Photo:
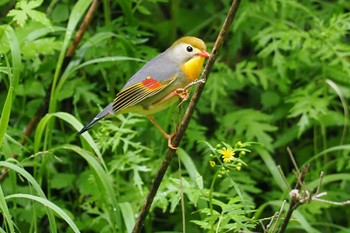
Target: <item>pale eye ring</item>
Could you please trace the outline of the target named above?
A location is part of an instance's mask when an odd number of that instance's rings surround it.
[[[188,52],[192,52],[193,51],[193,47],[189,46],[188,45],[186,49]]]

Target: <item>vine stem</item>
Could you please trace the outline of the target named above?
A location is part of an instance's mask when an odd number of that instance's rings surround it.
[[[204,88],[210,72],[217,57],[217,55],[221,48],[227,36],[229,30],[235,17],[241,1],[239,0],[233,0],[228,13],[221,29],[218,35],[211,54],[204,68],[200,79],[205,81],[198,83],[197,87],[192,97],[188,107],[186,111],[182,121],[178,128],[176,134],[173,139],[172,144],[175,148],[179,145],[182,139],[192,117],[194,110],[200,98],[202,92]],[[157,174],[150,188],[150,190],[141,210],[138,218],[134,226],[132,233],[137,233],[141,232],[144,222],[158,189],[168,167],[171,161],[175,154],[176,150],[169,148],[167,154],[162,162]]]

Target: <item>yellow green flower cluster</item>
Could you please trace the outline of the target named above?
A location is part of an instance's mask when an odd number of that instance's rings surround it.
[[[212,167],[220,166],[222,169],[226,170],[226,168],[240,171],[242,169],[242,165],[247,165],[241,160],[241,156],[245,155],[247,152],[251,152],[246,148],[250,146],[250,143],[243,143],[239,140],[235,145],[234,147],[231,146],[223,142],[222,144],[218,144],[215,148],[210,146],[211,147],[213,153],[209,155],[212,159],[209,161],[209,165]]]

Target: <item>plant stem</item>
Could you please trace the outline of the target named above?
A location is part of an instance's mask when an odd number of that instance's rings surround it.
[[[297,209],[302,203],[297,200],[293,199],[291,199],[290,205],[285,217],[279,230],[278,233],[283,233],[286,229],[286,228],[295,209]],[[309,169],[309,165],[307,165],[303,167],[303,169],[299,175],[298,180],[296,184],[294,189],[299,190],[302,188],[302,185],[306,175]]]
[[[211,183],[209,193],[209,202],[210,214],[212,217],[214,212],[213,210],[213,206],[212,202],[213,198],[213,194],[214,186],[220,170],[218,169],[215,174]],[[212,223],[211,226],[211,231],[209,232],[214,232],[214,223]]]

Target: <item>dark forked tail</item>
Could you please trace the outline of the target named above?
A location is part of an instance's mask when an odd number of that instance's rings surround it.
[[[114,114],[113,108],[113,104],[111,103],[98,114],[94,119],[80,130],[77,135],[79,136],[80,135],[89,129],[94,124],[106,116],[110,114]]]

